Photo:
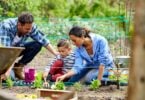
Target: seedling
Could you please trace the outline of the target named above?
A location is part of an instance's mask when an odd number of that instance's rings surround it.
[[[6,80],[6,82],[8,86],[8,88],[12,88],[14,83],[13,82],[9,76]]]
[[[34,85],[32,85],[36,88],[42,88],[43,84],[42,86],[42,73],[40,72],[38,72],[35,78]]]
[[[65,90],[65,84],[61,81],[59,81],[57,82],[51,86],[52,89],[57,90]]]
[[[90,89],[95,90],[97,90],[101,84],[100,80],[94,80],[91,82]]]
[[[76,91],[82,91],[83,87],[81,83],[79,82],[77,82],[73,85]]]

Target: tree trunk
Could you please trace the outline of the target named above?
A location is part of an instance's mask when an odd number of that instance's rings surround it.
[[[145,8],[145,0],[136,0],[135,5],[136,3],[135,15],[134,19],[135,17],[134,23],[135,21],[135,27],[134,27],[135,29],[133,37],[132,48],[131,61],[131,65],[129,69],[130,74],[129,75],[129,80],[128,95],[127,100],[145,100],[145,10],[144,12]]]

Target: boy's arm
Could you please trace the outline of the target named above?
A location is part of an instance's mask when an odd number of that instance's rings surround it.
[[[44,81],[47,77],[51,67],[53,64],[57,59],[57,57],[56,57],[45,67],[43,75],[43,76]]]

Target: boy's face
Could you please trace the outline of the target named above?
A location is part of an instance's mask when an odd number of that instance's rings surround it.
[[[66,57],[68,54],[69,56],[69,54],[71,50],[69,47],[58,47],[58,51],[62,57]]]

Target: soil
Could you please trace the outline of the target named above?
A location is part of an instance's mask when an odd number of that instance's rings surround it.
[[[123,86],[119,88],[121,89],[117,89],[117,86],[115,85],[111,85],[109,86],[103,86],[98,89],[99,90],[93,91],[89,90],[88,87],[89,86],[84,86],[82,90],[78,92],[77,91],[78,99],[79,100],[125,100],[127,92],[127,86]],[[53,57],[53,55],[51,55],[48,51],[42,50],[44,52],[41,52],[35,57],[31,63],[26,66],[29,67],[33,67],[38,71],[42,71],[46,65],[50,62]],[[15,86],[11,88],[12,89],[2,87],[2,90],[9,94],[16,95],[14,94],[20,93],[29,94],[36,93],[36,89],[33,89],[27,86]],[[69,87],[66,89],[70,90],[74,87]]]

